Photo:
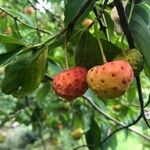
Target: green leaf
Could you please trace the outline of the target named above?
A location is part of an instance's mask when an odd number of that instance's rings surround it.
[[[115,150],[117,146],[117,137],[115,133],[111,138],[107,139],[105,142],[101,143],[100,148],[102,150],[107,150],[111,148],[113,150]],[[108,135],[108,131],[111,131],[109,130],[113,131],[111,130],[112,126],[111,125],[104,122],[102,122],[101,129],[103,132],[104,137],[102,138],[106,138]],[[115,127],[114,130],[116,129]]]
[[[48,82],[44,83],[42,87],[38,90],[36,95],[36,99],[40,100],[44,100],[48,94],[50,90],[50,86],[51,88],[50,83],[51,82]]]
[[[13,51],[13,50],[17,51],[17,49],[21,49],[23,47],[28,45],[28,43],[22,40],[19,40],[11,37],[5,36],[7,35],[0,34],[0,43],[5,45],[6,52],[7,51]]]
[[[143,2],[137,5],[136,4],[131,18],[130,25],[131,30],[132,34],[133,37],[137,47],[139,48],[143,55],[145,60],[145,62],[147,66],[149,71],[150,71],[150,58],[149,60],[150,53],[149,44],[150,34],[150,6],[147,4]],[[130,6],[128,6],[127,11],[128,14],[130,10]]]
[[[39,85],[42,79],[44,74],[46,61],[47,55],[47,51],[46,49],[43,53],[42,50],[38,50],[36,53],[32,54],[33,53],[28,53],[20,56],[13,62],[5,68],[5,76],[1,84],[2,92],[6,94],[11,94],[16,97],[22,97],[32,93]]]
[[[99,150],[100,148],[101,133],[101,129],[100,128],[94,119],[91,119],[90,129],[85,133],[87,143],[89,150]]]
[[[14,57],[12,56],[16,56],[14,55],[18,53],[19,50],[20,52],[20,49],[16,49],[16,50],[9,51],[5,53],[0,54],[0,66],[4,65],[7,64],[8,60],[12,59]],[[5,63],[6,64],[4,64],[4,63]]]
[[[81,0],[83,1],[79,0],[68,0],[66,5],[65,6],[65,18],[64,23],[65,21],[65,26],[66,26],[73,20],[80,10],[89,0]],[[94,4],[96,0],[93,0],[87,7],[84,12],[83,14],[82,12],[82,14],[77,21],[79,22],[83,20],[93,8]]]
[[[5,36],[7,35],[0,34],[0,43],[5,44],[3,45],[8,44],[14,44],[24,46],[25,46],[29,43],[23,42],[25,41],[19,40],[11,37]]]
[[[76,65],[81,66],[83,66],[87,68],[90,68],[94,66],[103,64],[102,58],[98,43],[96,38],[92,36],[92,34],[90,32],[86,31],[85,33],[84,31],[79,41],[79,42],[77,46],[76,54],[75,55],[75,59]],[[103,39],[101,39],[101,40],[103,47],[105,55],[107,59],[107,61],[109,61],[113,60],[114,57],[122,51],[118,48],[118,47],[114,45],[110,42],[107,41]]]
[[[127,92],[127,97],[128,101],[130,104],[135,100],[136,96],[136,89],[137,91],[135,82],[131,85],[133,86],[130,86],[129,90]]]

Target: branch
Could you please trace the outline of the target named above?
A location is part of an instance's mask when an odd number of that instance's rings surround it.
[[[11,17],[12,18],[18,22],[30,28],[37,30],[39,30],[39,31],[47,34],[52,35],[52,33],[46,30],[40,29],[34,26],[32,26],[24,22],[17,17],[12,14],[6,10],[2,7],[0,7],[0,11],[1,10]]]
[[[41,39],[41,35],[40,34],[38,22],[37,9],[35,5],[33,4],[31,0],[27,0],[27,2],[29,2],[34,9],[35,11],[35,17],[37,30],[37,36],[39,37],[39,41]]]
[[[135,120],[131,123],[127,125],[117,129],[111,133],[99,143],[103,144],[101,143],[103,143],[111,137],[116,133],[124,129],[127,129],[138,122],[142,117],[142,115],[139,115],[136,120]],[[130,129],[129,128],[129,130],[130,130]]]
[[[20,33],[18,24],[16,19],[14,19],[17,32],[19,37],[22,38],[21,33]]]
[[[122,129],[127,129],[136,134],[147,140],[150,140],[150,137],[146,136],[135,130],[131,128],[130,128],[133,124],[138,122],[141,118],[143,116],[139,115],[137,119],[130,124],[128,125],[124,125],[126,124],[122,123],[119,121],[113,118],[100,109],[91,99],[90,97],[84,96],[82,97],[85,98],[97,112],[104,116],[107,120],[108,119],[113,122],[122,127],[116,130],[119,130],[115,132],[114,130],[115,133],[114,134]]]
[[[120,20],[122,27],[123,30],[125,34],[130,48],[134,48],[135,46],[134,47],[134,42],[132,37],[130,28],[128,23],[126,14],[124,10],[123,5],[121,0],[114,0],[115,5],[117,9]],[[141,115],[142,115],[145,122],[150,129],[150,125],[148,123],[144,113],[144,104],[142,92],[140,80],[140,76],[136,76],[136,80],[138,92],[139,99],[141,110]]]
[[[136,78],[137,88],[138,86],[137,90],[138,88],[139,99],[141,110],[141,115],[142,115],[145,122],[149,129],[150,127],[150,126],[145,116],[144,105],[143,97],[142,93],[141,84],[140,78],[138,75]]]
[[[85,2],[81,8],[77,13],[73,19],[74,20],[71,20],[67,27],[68,29],[73,27],[76,22],[79,18],[84,12],[86,9],[94,0],[87,0],[87,2]]]
[[[132,37],[130,28],[128,23],[126,14],[121,0],[114,0],[114,3],[117,9],[121,24],[123,32],[125,33],[128,43],[130,48],[134,48],[135,46],[134,47],[134,42]]]

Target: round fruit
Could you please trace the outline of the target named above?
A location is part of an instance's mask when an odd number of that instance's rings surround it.
[[[33,7],[29,6],[31,7],[27,7],[24,9],[24,13],[28,14],[29,15],[35,14],[34,13],[35,11]]]
[[[92,24],[93,20],[91,19],[86,18],[86,19],[83,20],[82,25],[82,26],[87,27],[88,27]]]
[[[142,55],[138,50],[134,49],[128,49],[130,50],[126,50],[125,53],[126,55],[125,56],[122,54],[117,55],[115,59],[116,60],[124,60],[128,62],[132,67],[134,71],[135,76],[138,75],[139,75],[139,73],[143,70],[144,64],[143,56]]]
[[[116,61],[109,62],[103,65],[94,67],[89,70],[87,74],[87,82],[90,88],[99,96],[104,99],[115,98],[120,96],[124,94],[128,89],[134,77],[133,70],[131,66],[130,66],[128,62],[120,60]]]
[[[87,69],[83,67],[75,67],[68,70],[66,70],[56,75],[53,80],[52,85],[52,86],[54,90],[57,95],[67,99],[68,100],[73,100],[73,99],[83,95],[87,89],[88,87],[86,80]]]
[[[79,140],[82,136],[84,132],[82,128],[78,128],[74,130],[73,130],[71,134],[71,137],[75,140]]]

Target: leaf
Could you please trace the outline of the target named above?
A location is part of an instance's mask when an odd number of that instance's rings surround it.
[[[47,50],[41,53],[41,50],[38,50],[35,54],[29,53],[22,55],[9,65],[5,68],[5,76],[1,84],[2,92],[6,94],[11,94],[16,97],[22,97],[32,93],[39,85],[43,77],[44,73],[47,55]]]
[[[82,7],[86,4],[88,0],[81,0],[83,1],[79,0],[68,0],[66,5],[65,6],[65,18],[64,23],[65,21],[65,26],[66,26],[73,20],[80,10],[81,8],[82,10]],[[90,3],[82,14],[77,21],[79,22],[83,20],[93,8],[94,4],[96,0],[92,0],[94,1],[90,1],[92,2]]]
[[[110,146],[112,150],[115,150],[117,146],[117,137],[115,133],[111,138],[107,139],[105,142],[101,143],[100,148],[100,149],[105,150],[111,149],[110,148]],[[104,122],[102,122],[101,129],[103,132],[104,137],[102,138],[106,138],[108,135],[108,131],[109,133],[112,127],[111,125]]]
[[[148,6],[148,4],[142,2],[137,5],[136,4],[131,18],[130,25],[131,30],[132,34],[133,37],[137,47],[139,48],[144,57],[146,65],[147,65],[149,72],[150,70],[150,58],[149,60],[150,53],[149,44],[150,34],[150,6]],[[129,13],[130,7],[129,5],[127,8],[127,13]]]
[[[6,64],[8,60],[12,58],[14,55],[15,57],[16,52],[17,54],[19,50],[20,52],[20,49],[15,49],[17,50],[13,50],[5,53],[0,54],[0,66],[4,65],[4,62]]]
[[[44,83],[42,87],[38,90],[36,95],[36,99],[40,100],[44,100],[48,94],[50,90],[50,86],[51,88],[50,83],[51,82],[48,82]]]
[[[7,35],[0,34],[0,43],[4,44],[5,45],[5,49],[8,51],[11,51],[16,50],[17,52],[17,49],[21,49],[23,47],[28,45],[28,43],[22,40],[19,40],[11,37],[5,36]]]
[[[102,59],[101,54],[98,43],[96,38],[92,36],[93,35],[89,32],[87,31],[85,32],[84,32],[79,40],[79,42],[77,46],[76,54],[75,55],[75,59],[76,65],[81,66],[83,66],[87,68],[90,68],[94,66],[103,64],[103,63]],[[101,40],[107,61],[109,61],[113,60],[114,57],[121,52],[121,50],[110,42],[107,41],[103,39],[101,39]]]
[[[135,81],[130,87],[128,91],[127,92],[127,98],[130,105],[135,99],[136,97],[136,89],[137,91]]]
[[[94,119],[91,119],[91,123],[90,128],[85,134],[87,143],[89,150],[99,150],[100,148],[101,133],[101,129],[100,128]]]
[[[0,43],[5,44],[14,44],[24,46],[28,45],[27,44],[27,43],[21,40],[16,39],[11,37],[5,36],[7,35],[0,34]]]

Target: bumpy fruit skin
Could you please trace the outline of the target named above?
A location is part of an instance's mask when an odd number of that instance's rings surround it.
[[[74,130],[73,130],[71,134],[71,137],[75,140],[79,140],[82,136],[84,132],[82,128],[78,128]]]
[[[134,75],[132,67],[130,66],[128,62],[120,60],[116,61],[109,62],[103,65],[94,67],[89,70],[87,74],[87,82],[90,88],[99,96],[104,99],[115,98],[119,97],[127,91],[134,77]]]
[[[66,70],[56,75],[53,80],[52,85],[52,86],[54,90],[57,95],[67,99],[68,100],[73,100],[73,99],[83,95],[87,89],[88,87],[86,79],[87,69],[83,67],[75,67],[68,70]]]
[[[143,70],[144,64],[143,56],[142,55],[138,50],[134,49],[130,49],[125,51],[126,55],[125,57],[123,54],[121,54],[117,55],[115,59],[116,60],[124,60],[128,62],[132,67],[134,71],[134,75],[136,76],[140,74],[139,73]]]

